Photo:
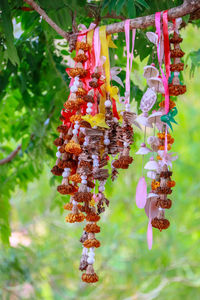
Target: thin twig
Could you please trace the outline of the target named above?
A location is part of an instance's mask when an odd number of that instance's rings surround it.
[[[38,12],[47,23],[60,35],[66,39],[69,40],[69,38],[70,34],[59,27],[46,13],[39,5],[32,0],[24,0],[25,2],[31,6],[34,10]]]
[[[11,161],[18,153],[21,148],[21,145],[19,145],[16,149],[9,154],[6,158],[0,160],[0,165],[3,165]]]

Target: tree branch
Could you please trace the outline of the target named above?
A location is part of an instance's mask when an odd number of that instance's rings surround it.
[[[177,7],[172,8],[168,10],[168,19],[170,20],[181,17],[185,16],[185,15],[193,13],[199,9],[200,9],[200,1],[198,0],[185,0],[183,4]],[[130,27],[131,29],[138,28],[142,29],[150,26],[154,26],[155,22],[155,16],[154,14],[148,16],[135,18],[130,20]],[[124,22],[118,22],[120,23],[116,23],[108,25],[106,30],[107,34],[122,32],[124,31]]]
[[[170,20],[185,16],[185,15],[190,14],[196,18],[199,16],[200,2],[200,0],[184,0],[183,4],[177,7],[172,8],[168,10],[168,16],[169,20]],[[28,4],[41,15],[46,22],[53,28],[54,28],[57,33],[62,36],[68,41],[73,40],[73,45],[75,39],[78,34],[77,32],[73,33],[66,32],[59,27],[52,19],[50,19],[44,10],[40,8],[40,6],[33,1],[35,0],[23,0]],[[131,29],[138,28],[142,29],[150,26],[154,26],[155,22],[155,14],[147,16],[141,17],[140,17],[133,19],[130,20],[130,27]],[[122,21],[124,22],[115,23],[107,25],[106,30],[107,34],[111,34],[121,32],[125,31],[124,30],[124,23],[126,22]],[[189,19],[192,20],[192,18]]]
[[[57,25],[46,13],[39,5],[32,0],[25,0],[23,1],[30,5],[33,9],[39,13],[42,17],[56,32],[67,40],[69,40],[70,33],[66,32]]]
[[[9,154],[6,158],[0,160],[0,165],[6,164],[7,163],[11,161],[17,154],[21,148],[21,145],[19,145],[16,149]]]

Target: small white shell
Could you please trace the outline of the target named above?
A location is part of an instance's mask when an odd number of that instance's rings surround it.
[[[151,78],[152,77],[158,77],[159,73],[158,69],[154,66],[153,65],[149,65],[144,67],[144,71],[143,76],[147,79]]]
[[[155,88],[155,91],[158,93],[165,94],[164,86],[161,78],[157,77],[153,77],[147,80],[147,84],[148,84],[150,88]]]
[[[157,99],[156,93],[150,88],[148,88],[146,92],[144,94],[141,100],[140,104],[140,108],[143,112],[147,112],[152,108],[155,103]]]
[[[150,42],[154,43],[152,44],[157,44],[158,39],[158,35],[154,32],[147,32],[146,35]]]
[[[150,170],[158,170],[159,166],[157,162],[154,160],[149,160],[144,167],[145,169]]]

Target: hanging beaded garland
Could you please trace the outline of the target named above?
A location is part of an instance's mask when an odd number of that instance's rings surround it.
[[[172,123],[176,123],[174,118],[177,114],[176,103],[169,97],[181,95],[186,92],[186,87],[180,82],[179,74],[184,68],[181,58],[184,54],[179,45],[182,41],[178,30],[181,20],[173,20],[173,25],[167,20],[167,10],[161,17],[161,13],[156,13],[155,18],[156,32],[147,32],[148,39],[155,44],[160,71],[156,68],[154,63],[144,68],[144,74],[148,87],[141,100],[140,107],[142,114],[138,116],[130,110],[130,72],[132,67],[135,33],[134,29],[132,33],[132,52],[129,51],[130,25],[130,20],[125,20],[125,32],[127,52],[126,89],[124,97],[119,97],[118,88],[111,85],[111,79],[123,84],[117,75],[121,72],[115,67],[110,70],[109,55],[109,47],[115,47],[110,35],[106,36],[106,27],[85,29],[78,36],[76,47],[76,55],[74,59],[75,66],[66,70],[71,79],[69,96],[61,112],[62,125],[58,126],[57,130],[60,134],[54,143],[58,150],[56,154],[57,158],[56,164],[51,171],[54,175],[63,177],[61,184],[56,188],[61,195],[70,195],[70,202],[65,204],[64,209],[70,211],[66,217],[66,222],[73,223],[87,221],[80,239],[83,249],[79,269],[83,272],[82,281],[89,283],[94,283],[98,281],[98,276],[95,272],[93,267],[95,260],[95,249],[101,245],[96,236],[100,231],[99,221],[101,215],[109,205],[109,201],[104,194],[106,181],[110,175],[113,182],[118,176],[118,169],[127,169],[134,159],[130,156],[130,147],[133,142],[133,124],[141,129],[140,124],[145,127],[144,141],[135,155],[141,155],[144,161],[145,155],[151,154],[150,160],[143,166],[147,172],[146,177],[151,179],[151,185],[147,184],[145,176],[140,177],[136,191],[136,205],[140,208],[144,208],[148,219],[147,240],[149,249],[151,249],[153,240],[152,227],[162,230],[168,228],[170,224],[169,220],[165,218],[165,210],[171,208],[172,202],[168,197],[176,183],[172,179],[172,162],[178,157],[169,152],[174,141],[169,131],[172,127]],[[159,103],[159,109],[154,111],[154,106],[158,102],[157,94],[161,94],[166,98]],[[125,103],[125,109],[119,114],[117,110],[117,102]],[[147,138],[147,128],[153,128],[154,134]],[[111,159],[111,174],[109,174],[108,165]],[[162,68],[164,59],[165,73]],[[174,60],[170,65],[170,58]],[[169,39],[171,32],[173,36]]]
[[[76,46],[75,67],[67,69],[67,73],[71,78],[69,99],[64,103],[64,108],[61,112],[62,125],[58,126],[57,130],[61,135],[53,142],[58,148],[56,165],[52,168],[51,172],[55,175],[63,177],[62,182],[57,188],[58,192],[64,195],[71,195],[70,202],[65,204],[64,209],[71,211],[66,217],[67,222],[72,223],[86,221],[80,241],[83,247],[79,270],[83,271],[82,280],[88,283],[93,283],[98,281],[98,276],[95,272],[93,267],[95,254],[95,249],[101,246],[100,242],[95,236],[101,231],[98,223],[100,219],[100,214],[105,211],[105,207],[109,205],[109,201],[104,195],[106,179],[111,175],[111,179],[115,180],[118,173],[118,169],[127,169],[134,159],[129,155],[130,150],[130,146],[133,142],[133,133],[132,124],[135,118],[135,114],[129,111],[129,103],[119,117],[116,106],[116,101],[118,98],[118,91],[117,87],[111,86],[108,74],[110,71],[108,51],[108,46],[111,42],[111,36],[106,36],[105,28],[96,28],[93,32],[93,43],[91,43],[91,32],[89,37],[88,33],[79,35]],[[107,168],[110,157],[112,160],[112,170],[110,175]],[[101,41],[101,47],[98,52],[94,45],[94,41],[97,48]],[[105,57],[101,58],[100,52],[105,53]]]

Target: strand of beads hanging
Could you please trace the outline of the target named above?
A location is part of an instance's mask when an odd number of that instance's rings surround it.
[[[112,170],[111,177],[113,181],[116,178],[118,173],[117,168],[127,169],[133,160],[129,154],[130,150],[130,146],[133,142],[133,132],[132,125],[136,117],[130,110],[128,105],[122,115],[122,125],[118,122],[116,104],[106,89],[106,73],[101,63],[94,65],[93,49],[94,45],[87,43],[87,35],[79,36],[76,45],[76,55],[74,59],[74,67],[66,69],[68,74],[71,79],[70,84],[70,94],[62,109],[60,119],[62,123],[57,129],[59,136],[54,143],[58,150],[56,154],[57,158],[56,164],[51,170],[54,175],[58,176],[62,176],[62,182],[57,188],[58,192],[63,195],[70,195],[70,201],[64,205],[64,209],[69,212],[66,217],[66,222],[74,223],[86,221],[80,241],[83,247],[79,269],[83,272],[82,281],[89,283],[94,283],[98,281],[98,276],[94,270],[94,249],[100,247],[100,242],[95,236],[101,231],[100,226],[96,224],[100,219],[100,214],[104,212],[109,205],[109,201],[104,194],[106,182],[109,176],[108,167],[110,156],[113,158],[119,157],[111,162]]]

